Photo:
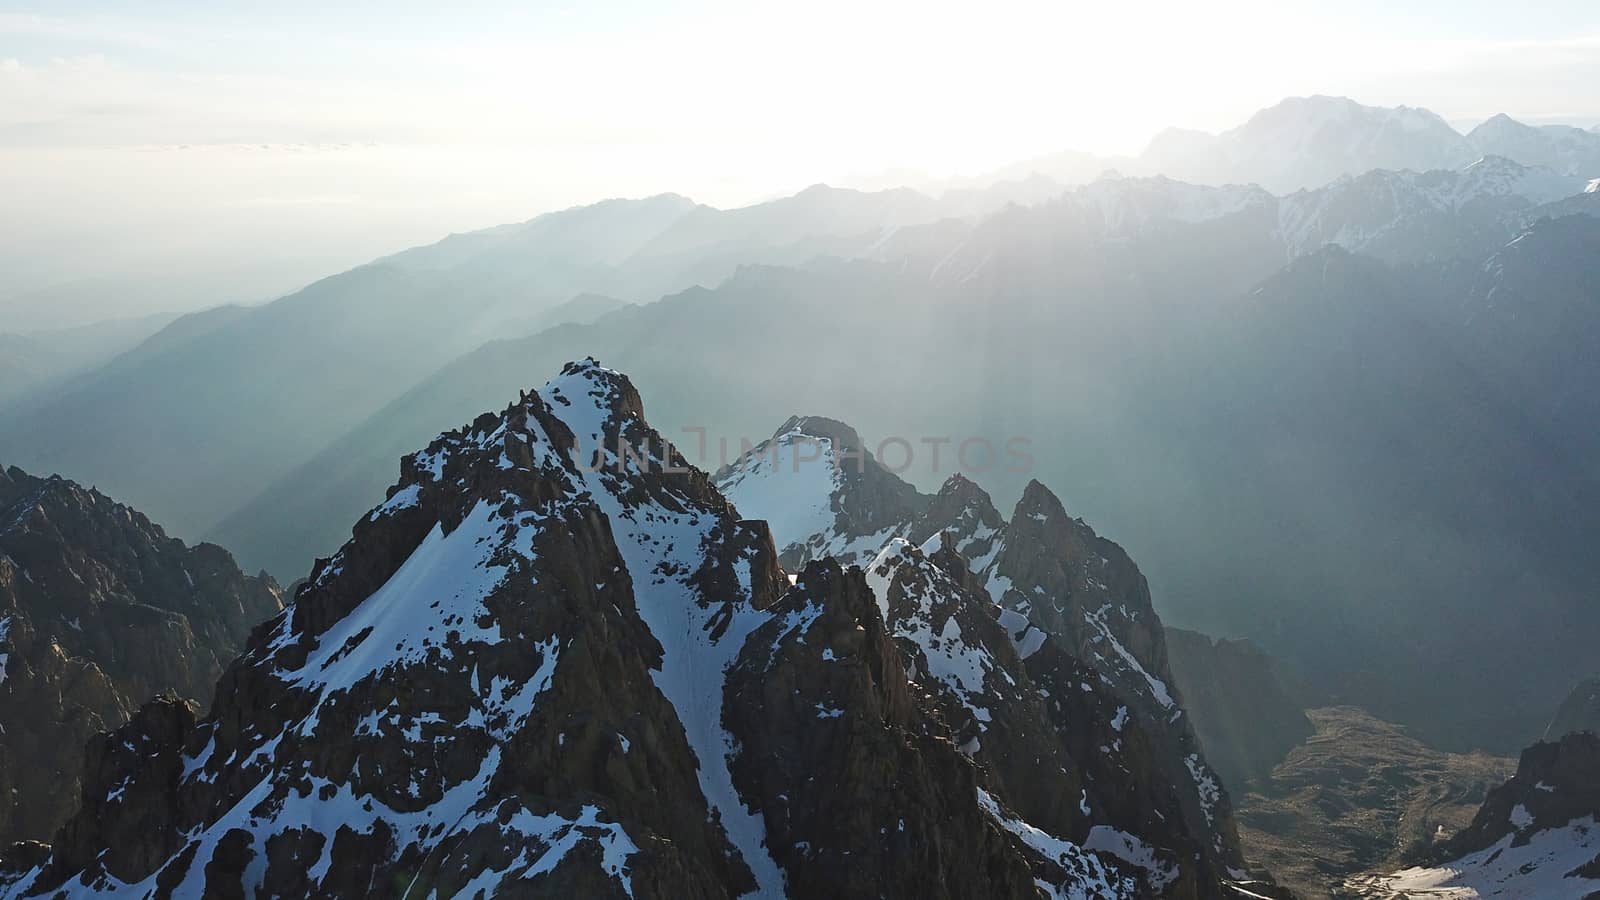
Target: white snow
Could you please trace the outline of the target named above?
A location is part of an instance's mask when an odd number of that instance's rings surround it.
[[[1121,732],[1128,718],[1129,711],[1126,706],[1120,706],[1116,714],[1111,723],[1114,730]]]
[[[760,445],[735,464],[739,467],[719,480],[718,487],[744,517],[767,520],[778,549],[811,542],[814,537],[830,538],[834,535],[837,517],[831,506],[832,495],[842,483],[842,473],[837,466],[830,439],[806,436],[797,425],[788,432]]]
[[[398,491],[385,502],[371,512],[368,517],[369,521],[375,521],[379,518],[399,510],[416,506],[420,499],[421,489],[420,485],[410,484]]]
[[[13,618],[9,616],[0,620],[0,645],[4,645],[2,649],[9,651],[9,632]],[[0,652],[0,685],[4,684],[6,677],[6,670],[9,659],[9,652],[4,652]]]
[[[480,501],[454,531],[446,535],[439,523],[383,586],[318,638],[317,645],[297,670],[278,673],[286,680],[299,685],[345,688],[390,668],[419,664],[432,653],[450,656],[453,644],[472,642],[498,643],[502,635],[482,603],[506,576],[508,569],[491,561],[502,547],[501,532],[507,525],[487,502]],[[289,618],[285,616],[279,640],[287,636]]]
[[[1077,900],[1108,897],[1131,898],[1139,896],[1136,885],[1127,877],[1120,877],[1095,856],[1076,844],[1053,836],[1020,819],[1007,815],[992,796],[978,787],[977,798],[980,808],[1004,829],[1020,838],[1025,845],[1077,877],[1074,881],[1059,886],[1040,881],[1038,885],[1053,897]]]
[[[1600,827],[1593,816],[1572,821],[1564,826],[1535,832],[1523,846],[1514,846],[1517,835],[1507,835],[1491,847],[1438,867],[1406,869],[1384,877],[1358,879],[1359,886],[1376,888],[1406,897],[1440,900],[1473,900],[1477,898],[1538,898],[1542,900],[1578,900],[1600,889],[1600,879],[1572,877],[1568,874],[1600,857]]]
[[[1209,823],[1214,822],[1214,809],[1221,796],[1221,792],[1216,780],[1206,769],[1198,754],[1191,754],[1183,759],[1198,791],[1203,813]]]
[[[187,835],[199,844],[192,863],[172,892],[175,897],[202,897],[205,867],[224,835],[237,828],[251,834],[254,859],[243,880],[248,894],[260,881],[266,861],[265,841],[272,836],[274,821],[291,821],[327,836],[321,859],[306,872],[314,885],[329,874],[333,836],[341,826],[369,835],[380,821],[387,825],[398,848],[418,844],[427,847],[449,846],[451,836],[483,826],[498,827],[505,835],[537,841],[544,849],[530,860],[525,853],[503,871],[480,873],[473,889],[485,889],[490,896],[503,877],[528,878],[551,869],[582,840],[593,840],[602,848],[602,869],[619,880],[625,892],[633,893],[626,863],[638,848],[619,825],[599,821],[597,807],[585,806],[577,820],[570,821],[555,815],[538,816],[519,806],[508,816],[500,815],[503,805],[473,808],[486,792],[500,761],[500,748],[492,748],[476,775],[450,788],[439,801],[414,812],[396,811],[376,799],[316,776],[307,776],[311,790],[287,790],[280,808],[265,802],[272,794],[275,778],[295,776],[268,775],[210,824]],[[106,877],[78,893],[134,898],[154,895],[159,870],[138,884],[125,884]],[[27,878],[9,886],[18,896],[28,889]]]
[[[934,608],[936,602],[951,610],[958,603],[959,587],[908,542],[897,538],[873,560],[867,575],[868,581],[880,598],[879,602],[891,634],[908,641],[920,651],[927,673],[939,682],[970,711],[983,730],[992,715],[982,702],[985,692],[985,678],[999,667],[982,646],[968,643],[955,616],[949,615],[935,627]],[[917,567],[929,586],[928,593],[910,597],[914,604],[902,607],[900,614],[890,615],[884,597],[896,574],[904,567]]]
[[[1534,818],[1523,804],[1518,803],[1511,811],[1509,815],[1510,824],[1515,828],[1520,830],[1525,828],[1534,823]]]
[[[1136,657],[1121,644],[1105,621],[1105,617],[1111,607],[1111,603],[1106,603],[1098,610],[1092,613],[1085,613],[1085,620],[1096,627],[1112,649],[1125,665],[1143,678],[1150,688],[1152,695],[1161,706],[1169,710],[1175,708],[1175,702],[1164,682],[1148,673]]]
[[[1009,608],[1002,608],[998,620],[1000,625],[1010,634],[1014,646],[1020,657],[1025,660],[1035,653],[1044,643],[1048,636],[1046,632],[1031,625],[1027,617],[1019,611]]]
[[[1172,862],[1162,860],[1154,849],[1137,837],[1107,825],[1097,825],[1092,827],[1083,845],[1084,849],[1107,853],[1146,871],[1152,888],[1158,893],[1162,891],[1178,877],[1177,866]]]

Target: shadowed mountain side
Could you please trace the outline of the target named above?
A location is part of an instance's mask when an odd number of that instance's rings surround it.
[[[1175,682],[1181,692],[1207,758],[1218,771],[1232,794],[1241,797],[1251,779],[1267,775],[1295,747],[1311,735],[1314,728],[1294,690],[1287,684],[1278,662],[1244,640],[1216,639],[1200,633],[1170,627],[1166,629],[1168,656]]]

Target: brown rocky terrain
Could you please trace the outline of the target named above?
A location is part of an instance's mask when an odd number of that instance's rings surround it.
[[[1523,897],[1545,900],[1589,900],[1600,895],[1600,737],[1588,732],[1569,732],[1557,740],[1537,743],[1523,751],[1513,777],[1492,789],[1466,828],[1413,857],[1411,866],[1401,871],[1352,878],[1343,886],[1357,897],[1388,900],[1392,898]]]
[[[142,515],[95,491],[58,477],[39,478],[14,467],[0,470],[0,847],[17,840],[47,840],[75,809],[86,744],[98,732],[117,728],[148,699],[164,691],[208,703],[213,685],[253,627],[282,608],[277,586],[268,576],[244,576],[226,551],[210,543],[187,547]]]
[[[1265,778],[1254,781],[1238,802],[1239,827],[1247,856],[1268,869],[1303,900],[1343,897],[1344,879],[1362,872],[1392,871],[1469,826],[1487,794],[1516,768],[1513,760],[1478,753],[1458,754],[1435,751],[1408,734],[1405,729],[1352,707],[1330,707],[1307,711],[1316,731]]]

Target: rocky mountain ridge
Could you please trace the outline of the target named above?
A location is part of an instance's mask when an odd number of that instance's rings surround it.
[[[545,896],[973,896],[1226,897],[1245,889],[1217,861],[1229,839],[1222,824],[1197,832],[1177,810],[1182,794],[1148,753],[1169,738],[1145,727],[1088,662],[1047,637],[1011,627],[952,545],[927,554],[909,546],[865,573],[822,557],[787,578],[766,523],[742,515],[646,422],[639,394],[625,377],[591,362],[571,364],[551,383],[406,457],[386,500],[358,522],[343,549],[318,564],[289,607],[254,631],[243,654],[223,673],[208,713],[172,699],[153,702],[91,749],[81,808],[51,844],[16,847],[0,864],[0,896],[138,894],[384,896],[515,893]],[[1051,788],[1033,795],[1031,769]]]
[[[47,838],[70,814],[84,765],[84,746],[95,733],[117,728],[150,697],[166,691],[209,702],[211,688],[254,625],[281,609],[279,591],[269,576],[244,576],[224,549],[207,543],[188,548],[137,512],[95,491],[58,477],[40,478],[13,467],[0,470],[0,846],[19,840]]]
[[[1048,641],[1093,669],[1097,679],[1146,727],[1154,748],[1150,756],[1177,789],[1180,810],[1192,833],[1213,835],[1205,853],[1224,867],[1243,867],[1226,794],[1207,762],[1173,688],[1162,625],[1153,608],[1144,578],[1122,549],[1066,513],[1059,500],[1037,481],[1029,483],[1009,520],[1002,518],[983,489],[960,474],[949,477],[935,496],[922,496],[864,449],[856,432],[830,418],[792,416],[770,441],[756,446],[714,477],[740,512],[770,522],[776,543],[797,554],[809,548],[844,548],[858,558],[873,557],[866,574],[880,596],[889,593],[890,579],[918,554],[945,553],[948,565],[999,605],[998,622],[1023,654]],[[891,507],[873,499],[884,495],[897,499]],[[977,733],[969,730],[962,735],[981,745]]]

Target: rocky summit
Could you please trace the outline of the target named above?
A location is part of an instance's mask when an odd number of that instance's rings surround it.
[[[1131,720],[1140,732],[1140,767],[1171,793],[1172,807],[1157,813],[1193,840],[1210,870],[1242,875],[1244,867],[1227,792],[1207,761],[1173,683],[1162,624],[1154,610],[1146,580],[1124,550],[1066,512],[1060,500],[1038,481],[1029,482],[1008,521],[981,487],[961,474],[951,475],[934,496],[922,495],[864,451],[854,430],[829,418],[791,417],[769,443],[758,445],[714,477],[742,513],[770,522],[776,542],[793,554],[836,547],[866,562],[867,575],[881,601],[894,597],[893,582],[913,552],[942,559],[946,577],[989,604],[988,614],[1025,662],[1048,643],[1047,660],[1069,660],[1092,673],[1078,684],[1115,701],[1117,730]],[[971,716],[952,720],[959,738],[977,758],[986,744]],[[1097,753],[1112,756],[1133,745],[1112,740],[1082,747],[1078,759]],[[897,614],[891,602],[882,611],[893,626]],[[947,617],[920,628],[946,628]],[[979,634],[967,625],[957,635]]]
[[[1183,729],[1181,707],[1164,685],[1159,626],[1135,568],[1033,490],[1024,501],[1044,519],[985,544],[977,528],[941,529],[927,548],[901,537],[880,548],[865,571],[822,554],[786,572],[767,521],[747,518],[646,423],[640,395],[625,376],[589,361],[402,459],[400,478],[333,557],[319,561],[288,607],[258,627],[217,683],[210,709],[160,697],[89,747],[80,807],[49,844],[16,846],[0,862],[0,896],[116,896],[997,897],[1205,898],[1270,894],[1272,887],[1242,883],[1227,802]],[[1060,558],[1036,572],[1012,561],[1026,540]],[[926,504],[949,512],[962,505],[945,496]]]
[[[141,514],[95,491],[59,477],[40,478],[14,468],[0,468],[0,846],[23,840],[47,840],[74,810],[85,765],[84,747],[95,733],[121,726],[146,699],[163,692],[207,702],[216,680],[255,624],[281,609],[278,587],[268,576],[245,576],[225,550],[209,543],[186,547]]]

